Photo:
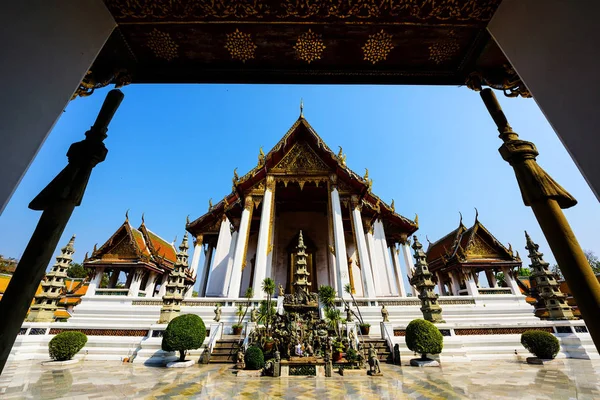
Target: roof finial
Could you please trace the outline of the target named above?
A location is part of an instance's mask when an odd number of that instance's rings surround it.
[[[390,205],[390,207],[393,213],[394,211],[395,213],[395,203],[393,198]]]
[[[479,222],[478,221],[478,211],[476,207],[475,208],[476,213],[475,218],[475,223]]]
[[[128,214],[129,210],[128,208],[125,214],[126,220],[126,222],[129,222],[129,219]]]
[[[209,212],[213,207],[212,198],[210,198],[208,202],[209,202]]]
[[[144,212],[143,212],[141,217],[142,225],[146,224],[145,223]]]
[[[176,235],[172,243],[172,244],[174,247],[177,241],[177,235]]]
[[[190,224],[189,214],[188,216],[187,214],[186,219],[186,226]]]
[[[426,240],[427,240],[429,245],[431,245],[432,244],[430,240],[428,239],[428,235],[426,235]]]
[[[419,223],[418,214],[415,214],[415,219],[414,221],[416,226],[419,227]]]
[[[459,211],[460,218],[459,225],[462,225],[462,221],[463,217],[462,218],[462,213]]]
[[[301,97],[300,108],[300,118],[304,118],[303,111],[304,106],[303,104],[303,100]]]

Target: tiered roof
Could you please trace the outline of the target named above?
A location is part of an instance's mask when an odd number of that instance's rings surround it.
[[[430,244],[427,250],[427,261],[431,271],[446,270],[463,267],[484,269],[505,266],[513,267],[522,265],[518,252],[514,255],[511,245],[507,248],[494,237],[491,233],[478,219],[476,214],[474,225],[468,228],[462,223],[462,217],[457,228],[435,242]]]

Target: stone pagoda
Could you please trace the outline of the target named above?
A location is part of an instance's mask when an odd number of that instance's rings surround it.
[[[442,310],[438,302],[438,295],[434,293],[435,284],[433,280],[433,275],[429,270],[426,259],[427,257],[421,245],[416,236],[413,236],[414,240],[413,246],[415,262],[415,269],[410,280],[410,284],[415,287],[419,292],[418,296],[422,305],[421,309],[424,319],[434,323],[446,322],[442,319]]]
[[[302,301],[303,300],[308,299],[309,292],[309,288],[311,284],[308,280],[310,274],[307,270],[307,260],[306,247],[303,239],[302,231],[299,232],[299,238],[297,248],[294,276],[295,274],[295,280],[293,284],[297,298]]]
[[[186,271],[188,267],[188,249],[189,249],[187,232],[184,236],[178,252],[176,256],[176,261],[173,269],[169,275],[168,282],[166,285],[166,292],[163,298],[163,305],[161,309],[159,323],[168,323],[173,319],[179,315],[180,311],[181,303],[185,295],[187,289],[186,280]]]
[[[549,269],[549,264],[542,259],[543,253],[539,252],[539,245],[533,242],[527,232],[525,232],[527,244],[526,248],[529,252],[528,256],[531,260],[531,271],[530,279],[539,296],[543,301],[548,314],[547,319],[554,320],[563,320],[576,319],[573,314],[571,307],[567,304],[567,295],[561,292],[559,283],[556,280],[555,276]]]
[[[55,312],[58,308],[58,302],[65,289],[65,285],[64,281],[67,276],[67,271],[72,261],[72,257],[75,251],[74,246],[75,235],[73,235],[67,245],[61,249],[61,254],[56,257],[56,262],[50,271],[46,275],[46,279],[42,281],[41,285],[42,289],[41,293],[35,296],[34,304],[32,305],[26,321],[31,322],[51,322],[55,320],[54,316]]]

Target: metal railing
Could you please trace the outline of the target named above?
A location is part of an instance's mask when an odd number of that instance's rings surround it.
[[[383,339],[386,340],[387,343],[390,350],[393,365],[395,363],[394,345],[392,337],[388,331],[386,326],[384,322],[381,322],[382,332]]]
[[[211,329],[209,341],[207,345],[207,349],[209,352],[209,354],[212,354],[213,349],[216,344],[217,340],[221,339],[223,335],[224,326],[224,322],[219,322],[219,323],[216,330],[215,328],[214,331]]]

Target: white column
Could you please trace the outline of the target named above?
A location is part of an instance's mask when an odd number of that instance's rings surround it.
[[[333,222],[334,243],[336,258],[336,270],[338,286],[338,295],[345,298],[350,296],[349,294],[345,293],[344,288],[349,282],[349,278],[347,257],[342,218],[342,214],[339,194],[336,187],[332,185],[331,192],[331,202]]]
[[[364,297],[369,298],[376,297],[375,287],[371,270],[371,264],[364,232],[363,224],[359,205],[357,204],[358,200],[353,198],[352,201],[352,208],[353,206],[352,214],[355,238],[357,245],[357,250],[359,258],[364,291]]]
[[[144,290],[146,294],[146,297],[153,297],[154,293],[154,289],[157,276],[157,272],[151,271],[145,286]]]
[[[467,290],[468,295],[473,296],[477,296],[480,294],[479,293],[476,282],[475,283],[474,273],[473,271],[467,270],[468,271],[464,271],[465,278],[465,282]]]
[[[196,278],[196,284],[199,280],[199,276],[204,275],[202,270],[198,275],[198,268],[202,252],[203,242],[203,235],[199,234],[195,239],[195,244],[191,264],[189,268],[191,272],[192,276]],[[185,294],[185,298],[191,298],[193,295],[194,285],[192,285]],[[199,288],[198,293],[200,297],[200,290]]]
[[[458,276],[458,270],[454,270],[449,272],[450,277],[452,281],[452,290],[454,295],[456,296],[460,295],[460,280]]]
[[[250,227],[254,205],[251,196],[247,196],[244,201],[244,208],[241,219],[233,261],[228,297],[233,298],[237,298],[240,296],[240,292],[242,273],[242,269],[246,263],[246,250],[248,242]],[[258,287],[258,293],[261,293],[260,288],[261,282],[256,282],[256,279],[253,283],[253,288],[256,296]]]
[[[404,244],[400,244],[400,248],[402,251],[404,263],[406,267],[409,282],[413,275],[414,265],[413,259],[411,254],[410,247],[407,240]],[[419,291],[415,287],[411,285],[412,293],[415,297],[419,295]]]
[[[227,257],[227,265],[225,281],[226,283],[226,293],[227,297],[231,297],[229,293],[230,293],[230,289],[233,270],[234,260],[235,254],[237,247],[238,241],[241,240],[239,234],[239,230],[233,232],[231,239],[230,251]],[[240,273],[240,281],[242,276]],[[240,282],[241,287],[241,281]]]
[[[262,203],[262,209],[257,244],[253,283],[254,299],[261,299],[265,296],[260,290],[262,282],[267,276],[267,262],[270,238],[269,233],[270,229],[273,203],[273,192],[275,184],[273,177],[269,176],[266,180],[266,186]]]
[[[206,250],[204,253],[205,258],[202,268],[197,275],[197,279],[199,279],[198,293],[199,297],[205,297],[211,264],[211,262],[214,250],[214,246],[210,243],[209,243]]]
[[[388,248],[383,225],[382,221],[379,219],[374,223],[375,235],[376,243],[379,245],[387,282],[388,293],[386,295],[391,296],[399,294],[397,290],[390,256],[388,252]]]
[[[485,270],[486,277],[488,281],[488,284],[490,288],[494,288],[498,287],[496,278],[493,270]]]
[[[379,296],[385,296],[385,287],[384,282],[382,283],[381,275],[383,262],[380,259],[380,255],[377,248],[373,233],[373,228],[371,227],[365,235],[371,264],[371,273],[373,277],[376,295]]]
[[[0,65],[0,76],[4,77],[0,99],[2,114],[0,121],[0,141],[2,145],[2,156],[0,160],[0,214],[49,133],[67,105],[71,97],[116,25],[114,20],[101,0],[60,2],[44,1],[29,2],[25,1],[3,2],[0,14],[2,61]],[[77,128],[80,132],[76,140],[82,140],[86,124]],[[87,127],[94,121],[89,121]]]
[[[407,294],[404,282],[404,276],[402,272],[401,266],[398,255],[399,251],[395,244],[391,247],[392,259],[395,271],[395,275],[397,280],[397,286],[399,290],[399,297],[407,297]]]
[[[95,294],[96,289],[100,286],[101,282],[104,272],[104,268],[96,268],[95,270],[95,274],[93,278],[89,283],[86,293],[83,297],[87,297],[94,296]]]
[[[436,273],[436,277],[438,282],[437,286],[438,286],[439,295],[441,296],[444,295],[444,286],[442,278],[442,275],[440,271],[437,271]]]
[[[140,289],[141,281],[143,273],[143,270],[142,270],[137,269],[132,272],[133,276],[130,284],[128,296],[133,297],[138,297],[139,289]]]
[[[208,278],[208,283],[206,291],[206,297],[223,297],[227,295],[227,287],[228,281],[226,281],[228,261],[228,258],[232,241],[231,224],[228,218],[224,215],[220,226],[216,249],[214,258]]]
[[[166,288],[168,281],[169,273],[167,272],[165,272],[162,277],[162,279],[160,285],[159,292],[157,296],[158,298],[162,298],[166,293]]]
[[[517,295],[521,296],[523,294],[522,293],[518,285],[515,280],[519,278],[513,278],[510,273],[511,271],[509,267],[502,267],[502,271],[504,276],[505,281],[510,289],[513,295]]]

